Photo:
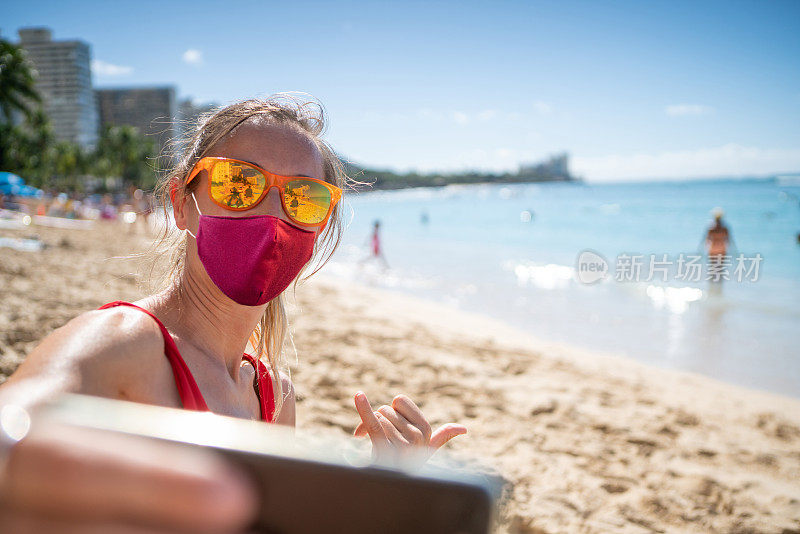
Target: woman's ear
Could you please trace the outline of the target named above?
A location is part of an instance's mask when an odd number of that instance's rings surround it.
[[[187,230],[187,217],[186,202],[188,197],[178,193],[177,184],[172,186],[170,193],[173,211],[173,215],[176,225],[179,230]]]

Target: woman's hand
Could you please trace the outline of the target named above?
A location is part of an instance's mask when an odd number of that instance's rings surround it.
[[[0,470],[0,532],[24,533],[164,534],[174,532],[236,532],[244,530],[255,518],[257,507],[256,491],[242,473],[210,451],[186,448],[171,443],[72,427],[59,426],[34,430],[10,449],[4,469]]]
[[[391,406],[383,405],[377,411],[373,410],[365,394],[360,391],[355,395],[355,406],[361,418],[361,422],[354,431],[354,437],[369,435],[373,448],[373,459],[393,463],[397,458],[421,465],[440,447],[453,438],[468,431],[463,425],[452,423],[443,425],[433,432],[430,425],[416,404],[407,395],[397,395],[393,400]]]

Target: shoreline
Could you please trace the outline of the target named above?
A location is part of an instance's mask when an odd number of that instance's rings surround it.
[[[412,370],[407,380],[359,374],[352,381],[352,388],[373,380],[373,391],[391,395],[402,392],[422,401],[421,408],[435,424],[453,421],[467,425],[468,434],[446,445],[455,457],[484,459],[513,487],[503,507],[500,532],[619,531],[623,532],[722,531],[783,532],[800,528],[800,457],[796,450],[800,440],[800,401],[791,397],[741,387],[689,372],[656,368],[625,357],[587,351],[539,339],[496,320],[390,290],[373,288],[323,275],[297,290],[300,308],[306,313],[313,304],[302,292],[349,305],[336,311],[343,318],[370,312],[368,326],[345,332],[341,339],[365,349],[357,336],[372,341],[367,361],[355,360],[365,373],[375,367],[389,372],[398,365]],[[298,339],[301,378],[314,357],[303,339]],[[298,337],[316,328],[302,315],[295,320]],[[425,376],[420,384],[414,370],[437,373],[436,383]],[[328,376],[331,366],[323,365],[321,376]],[[310,424],[326,424],[319,417]]]
[[[449,421],[464,424],[469,432],[452,440],[443,448],[456,459],[475,459],[510,484],[499,512],[497,533],[609,532],[796,532],[800,527],[800,400],[741,387],[687,372],[651,367],[628,358],[584,350],[539,339],[496,320],[387,289],[377,289],[320,273],[289,295],[287,305],[299,362],[288,352],[297,395],[297,422],[304,431],[351,435],[359,419],[352,402],[355,391],[364,390],[375,408],[404,392],[419,405],[434,428]],[[11,373],[43,336],[80,313],[112,300],[133,300],[143,295],[135,259],[117,258],[143,249],[148,242],[143,234],[129,234],[123,225],[103,224],[90,231],[32,227],[22,231],[0,230],[0,236],[21,237],[37,236],[48,246],[40,252],[1,251],[0,259],[0,375]]]
[[[794,244],[796,209],[780,199],[781,187],[772,182],[727,182],[696,185],[654,184],[560,191],[544,187],[466,187],[456,190],[377,194],[371,198],[352,199],[353,217],[332,271],[360,282],[373,277],[379,286],[458,305],[462,309],[489,314],[541,338],[630,357],[647,364],[700,373],[732,383],[800,398],[800,361],[797,356],[800,278]],[[745,257],[763,259],[750,278],[736,276],[733,259],[728,282],[711,285],[705,260],[693,276],[683,276],[678,265],[703,247],[697,241],[707,229],[708,208],[719,203],[730,209],[729,224]],[[574,272],[585,249],[599,254],[609,267],[604,281],[584,285]],[[381,220],[381,245],[392,272],[379,272],[379,261],[368,261],[364,241],[376,220]],[[620,280],[619,257],[624,253],[641,260],[641,271],[629,279]],[[667,267],[664,277],[649,274],[649,263],[666,255]],[[660,212],[659,199],[668,199],[675,210]]]
[[[470,336],[483,341],[518,349],[543,353],[570,360],[574,364],[587,366],[596,372],[608,371],[612,368],[630,379],[643,374],[662,374],[670,388],[687,388],[702,387],[715,389],[720,394],[734,395],[738,393],[752,398],[765,407],[781,406],[787,409],[797,409],[800,414],[800,398],[778,392],[745,386],[692,371],[649,364],[632,357],[607,351],[589,349],[579,345],[544,339],[495,317],[455,307],[398,290],[359,283],[337,275],[330,275],[321,271],[306,283],[329,287],[334,286],[345,287],[351,291],[363,291],[361,297],[368,298],[368,294],[379,294],[391,302],[392,309],[388,311],[386,305],[370,308],[387,317],[389,313],[408,321],[420,321],[420,315],[435,326],[452,334]]]
[[[800,455],[793,452],[800,440],[800,401],[791,397],[745,388],[689,372],[656,368],[624,357],[581,350],[567,345],[547,342],[493,319],[387,289],[377,289],[323,275],[297,291],[301,309],[310,306],[299,293],[308,288],[335,301],[355,303],[352,308],[338,311],[341,315],[362,314],[367,301],[373,324],[381,325],[381,336],[394,343],[375,343],[375,367],[390,369],[398,354],[409,357],[408,367],[435,370],[444,377],[427,391],[428,383],[415,384],[414,374],[402,382],[375,378],[388,394],[407,393],[414,399],[423,398],[425,414],[438,423],[453,421],[467,425],[468,434],[447,444],[454,457],[484,458],[513,488],[502,511],[500,532],[619,531],[629,532],[722,531],[752,528],[754,532],[777,532],[800,528],[800,486],[791,482],[800,476]],[[297,332],[312,328],[298,316]],[[425,351],[412,356],[408,349]]]

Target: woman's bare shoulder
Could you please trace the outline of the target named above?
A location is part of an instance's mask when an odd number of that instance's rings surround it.
[[[74,392],[114,398],[127,398],[133,392],[141,396],[141,383],[158,385],[171,375],[169,364],[164,355],[164,342],[160,329],[153,319],[139,310],[123,306],[83,313],[47,336],[33,351],[8,380],[4,387],[21,382],[46,384],[56,392]]]

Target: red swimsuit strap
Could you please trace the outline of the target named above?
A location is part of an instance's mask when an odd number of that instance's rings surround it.
[[[135,308],[145,313],[155,320],[161,330],[164,341],[164,351],[172,368],[177,388],[184,407],[186,409],[201,411],[210,411],[188,367],[182,357],[171,335],[163,324],[153,313],[134,304],[122,301],[115,301],[105,305],[98,309],[105,309],[120,306],[127,306]]]
[[[243,357],[252,364],[256,371],[262,419],[268,422],[272,422],[275,410],[275,402],[271,375],[268,369],[260,359],[256,360],[253,356],[244,353]]]

